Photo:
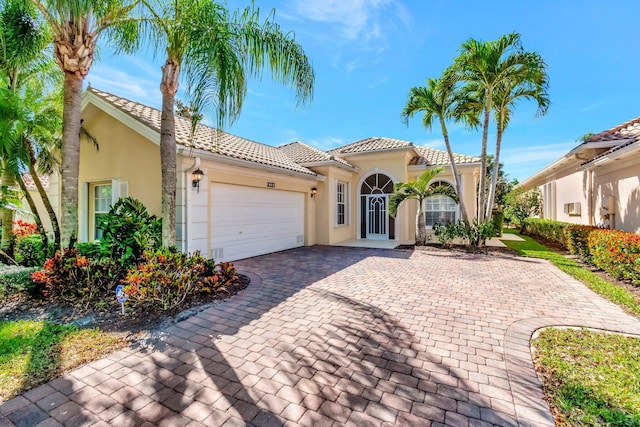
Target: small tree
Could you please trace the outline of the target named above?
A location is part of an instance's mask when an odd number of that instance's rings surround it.
[[[505,216],[507,218],[516,225],[520,227],[520,233],[524,232],[524,220],[527,218],[539,215],[541,210],[541,195],[538,188],[526,189],[519,187],[509,192],[506,197]]]
[[[389,200],[389,212],[391,216],[395,218],[399,207],[405,200],[414,199],[418,201],[418,206],[416,216],[416,246],[426,245],[426,233],[425,220],[423,210],[423,203],[426,198],[437,195],[444,195],[449,197],[458,202],[458,197],[454,189],[448,186],[443,186],[431,187],[429,184],[433,178],[445,170],[441,167],[427,170],[414,181],[404,183],[400,182],[395,184],[394,191]]]

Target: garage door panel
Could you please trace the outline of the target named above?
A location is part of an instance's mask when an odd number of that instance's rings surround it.
[[[234,260],[302,246],[304,242],[304,193],[241,186],[237,185],[212,183],[211,187],[211,255],[221,260]]]

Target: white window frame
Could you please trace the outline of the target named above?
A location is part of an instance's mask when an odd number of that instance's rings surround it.
[[[349,201],[349,183],[344,181],[339,180],[335,179],[335,192],[336,196],[335,203],[335,223],[336,227],[347,226],[349,225],[350,210]],[[343,214],[342,223],[340,220],[340,206],[344,207],[343,208]]]
[[[108,213],[113,203],[113,185],[110,183],[97,183],[92,186],[91,202],[93,207],[92,212],[93,229],[92,235],[92,239],[95,241],[100,240],[101,236],[99,236],[99,230],[97,226],[97,215],[102,214]],[[109,188],[111,193],[108,198],[104,197],[99,197],[99,189],[104,188]],[[106,210],[98,210],[98,200],[104,201],[108,201],[108,206],[107,204]]]
[[[459,221],[460,215],[460,204],[455,202],[452,198],[442,195],[437,195],[425,199],[423,202],[423,214],[425,218],[425,224],[428,229],[432,229],[434,225],[428,225],[427,220],[427,212],[453,212],[454,214],[453,222]],[[427,211],[427,204],[428,200],[438,200],[438,205],[442,206],[443,202],[447,204],[451,202],[455,205],[455,209],[443,210],[444,209],[436,210],[431,210]],[[431,186],[440,183],[440,185],[445,184],[449,185],[451,188],[455,189],[454,185],[450,182],[446,180],[441,179],[437,179],[429,184]]]

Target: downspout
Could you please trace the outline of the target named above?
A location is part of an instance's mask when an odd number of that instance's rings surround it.
[[[588,173],[588,205],[589,225],[593,226],[595,222],[595,213],[593,195],[594,195],[593,186],[593,170],[589,170]]]
[[[190,184],[190,174],[194,171],[200,167],[201,159],[199,156],[194,159],[194,163],[191,167],[184,170],[184,196],[182,212],[183,230],[183,235],[184,247],[180,249],[184,252],[189,252],[189,222],[188,217],[190,204],[192,197],[191,198],[192,189],[189,184]]]

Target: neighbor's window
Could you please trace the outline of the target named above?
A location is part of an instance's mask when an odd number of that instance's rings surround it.
[[[105,216],[108,212],[112,203],[112,184],[106,184],[104,185],[95,185],[93,195],[94,208],[93,210],[94,216],[93,220],[94,230],[94,239],[99,240],[102,236],[102,231],[98,229],[99,219]]]
[[[346,208],[346,190],[347,186],[345,182],[338,181],[336,185],[336,200],[337,206],[336,213],[336,225],[346,225],[346,217],[347,213]]]
[[[443,225],[449,222],[455,222],[458,209],[458,204],[454,200],[449,197],[441,195],[435,195],[424,200],[425,226],[432,227],[437,223]],[[445,186],[452,187],[449,183],[442,181],[437,181],[430,185],[433,188],[440,186]]]

